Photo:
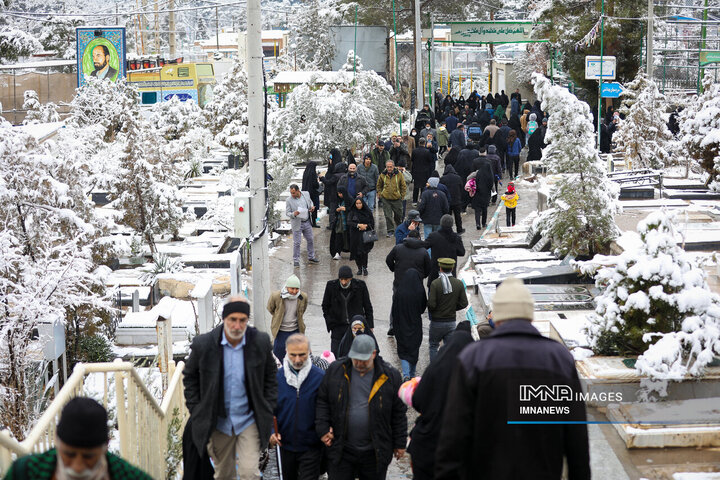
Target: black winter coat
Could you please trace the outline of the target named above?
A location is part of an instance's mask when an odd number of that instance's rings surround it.
[[[457,357],[464,348],[473,341],[469,332],[457,330],[452,333],[448,342],[439,351],[437,356],[425,370],[412,398],[413,408],[420,414],[410,435],[411,439],[408,451],[412,456],[413,466],[421,469],[432,474],[435,463],[435,455],[441,430],[443,414],[445,410],[447,391],[452,373],[457,362]]]
[[[508,320],[499,325],[491,335],[465,348],[459,356],[450,381],[446,402],[451,408],[445,410],[436,455],[435,480],[448,480],[485,478],[492,479],[560,479],[563,471],[563,456],[567,459],[569,478],[575,480],[590,479],[589,453],[587,427],[581,424],[559,425],[509,425],[507,421],[518,420],[520,405],[540,406],[539,402],[520,402],[520,384],[567,385],[573,390],[573,398],[581,388],[573,357],[563,345],[542,336],[528,320]],[[551,404],[570,407],[569,415],[552,415],[553,420],[582,421],[587,420],[584,401],[565,401]],[[537,416],[523,415],[528,420],[538,420]]]
[[[328,332],[337,327],[347,327],[350,323],[350,319],[355,315],[363,315],[366,320],[366,325],[370,328],[374,328],[373,315],[373,309],[366,283],[362,280],[352,278],[350,288],[350,296],[347,311],[345,311],[345,303],[341,296],[343,290],[338,279],[327,281],[322,303],[323,314]]]
[[[528,142],[528,154],[527,159],[528,161],[537,160],[541,160],[542,156],[542,149],[546,146],[544,142],[545,129],[542,127],[536,129],[534,133],[529,137]]]
[[[490,163],[486,158],[477,171],[476,176],[476,192],[472,199],[472,204],[473,208],[482,207],[488,207],[491,197],[492,189],[494,185],[494,177]]]
[[[356,174],[355,177],[355,197],[359,193],[366,195],[370,188],[365,178],[361,176]],[[338,191],[343,187],[347,191],[348,183],[348,174],[344,174],[338,181],[337,186]]]
[[[355,254],[371,251],[375,243],[362,243],[363,232],[358,229],[359,224],[368,224],[368,230],[374,230],[374,220],[373,213],[363,201],[363,209],[359,210],[352,205],[348,211],[347,222],[350,234],[350,250],[354,258]]]
[[[431,261],[426,249],[424,247],[424,243],[421,239],[406,237],[401,244],[395,245],[386,258],[386,263],[390,271],[394,272],[394,278],[393,285],[396,290],[406,271],[411,268],[417,269],[424,279],[431,273]]]
[[[444,161],[445,165],[452,165],[454,166],[457,160],[460,150],[461,149],[457,148],[454,147],[449,150],[445,156]]]
[[[302,181],[301,190],[309,193],[311,198],[318,198],[319,194],[319,183],[316,169],[317,167],[317,162],[313,161],[309,161],[303,173],[303,177]],[[320,207],[316,204],[316,208]]]
[[[424,188],[428,179],[435,168],[436,161],[435,156],[429,149],[422,147],[417,147],[413,150],[412,159],[412,167],[411,172],[413,179],[415,185]]]
[[[192,421],[192,440],[199,453],[205,453],[211,434],[216,428],[219,417],[226,417],[224,402],[223,371],[223,348],[221,344],[224,327],[222,323],[209,332],[195,337],[192,342],[190,354],[183,370],[184,393],[186,402]],[[254,412],[254,417],[259,433],[261,447],[268,444],[272,428],[273,413],[278,398],[277,368],[268,334],[248,326],[245,333],[246,343],[243,349],[245,372],[245,385],[249,398],[250,410]]]
[[[441,217],[449,212],[449,203],[446,195],[437,188],[427,187],[423,192],[418,203],[418,210],[423,221],[423,223],[430,225],[439,225]]]
[[[440,183],[446,186],[450,195],[450,207],[455,206],[462,205],[462,196],[464,189],[465,182],[463,180],[457,173],[452,165],[446,165],[443,175],[440,180]]]
[[[502,167],[500,157],[496,154],[492,154],[488,153],[486,157],[487,160],[490,164],[494,175],[500,175],[502,172]]]
[[[462,178],[466,180],[469,175],[474,171],[473,164],[474,159],[479,156],[479,152],[474,149],[464,149],[459,152],[457,163],[456,161],[454,167],[458,175]]]
[[[446,229],[441,227],[438,231],[433,232],[427,236],[425,243],[426,247],[431,250],[432,255],[431,262],[431,270],[428,276],[428,286],[434,280],[439,277],[439,267],[436,261],[441,258],[451,258],[457,262],[457,258],[462,258],[466,253],[462,238],[450,228]],[[453,269],[452,273],[455,277],[457,264]]]
[[[396,340],[398,357],[413,364],[417,363],[423,336],[422,316],[427,306],[427,299],[421,275],[417,270],[411,268],[406,271],[401,283],[393,296],[391,309]]]
[[[391,462],[394,449],[404,449],[406,445],[407,429],[406,407],[397,395],[401,382],[401,374],[378,356],[374,360],[372,392],[368,403],[370,416],[369,429],[378,467],[384,468]],[[329,463],[337,464],[342,460],[344,444],[347,436],[346,423],[350,392],[350,383],[357,372],[353,369],[351,359],[347,358],[331,363],[318,392],[316,412],[316,432],[321,439],[333,427],[334,440],[327,450]]]

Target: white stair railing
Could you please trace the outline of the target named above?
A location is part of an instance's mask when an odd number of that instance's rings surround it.
[[[142,469],[156,479],[166,478],[168,445],[168,430],[174,418],[178,419],[175,424],[179,431],[173,432],[175,437],[181,438],[184,426],[189,415],[185,405],[182,379],[183,361],[176,366],[170,361],[168,387],[159,405],[148,389],[132,363],[117,360],[111,363],[78,364],[61,390],[24,440],[20,442],[11,437],[7,430],[0,430],[0,477],[8,470],[14,458],[45,451],[54,446],[55,429],[62,410],[70,399],[83,394],[86,376],[93,373],[102,373],[104,378],[103,405],[115,411],[121,457]],[[110,374],[114,382],[114,389],[110,389]]]

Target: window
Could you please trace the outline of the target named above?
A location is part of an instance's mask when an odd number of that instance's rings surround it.
[[[153,104],[157,103],[157,92],[142,92],[141,100],[142,104]]]
[[[213,77],[214,75],[213,70],[213,66],[210,64],[197,64],[196,67],[196,72],[198,76],[208,76]]]
[[[179,67],[178,70],[178,78],[186,78],[190,76],[189,72],[190,68],[188,67]]]

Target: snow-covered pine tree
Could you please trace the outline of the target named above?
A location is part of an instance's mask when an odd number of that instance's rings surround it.
[[[56,122],[60,120],[56,105],[51,102],[44,105],[40,103],[37,92],[33,90],[26,90],[24,93],[24,102],[22,108],[27,112],[23,123],[24,125],[38,123],[43,123]]]
[[[182,173],[171,160],[164,156],[157,147],[161,139],[154,134],[148,124],[136,117],[125,122],[121,139],[124,149],[120,156],[119,177],[112,190],[113,205],[124,213],[118,223],[128,226],[140,234],[147,243],[152,254],[156,254],[155,236],[169,234],[175,236],[184,222],[190,218],[182,209],[182,201],[177,187],[182,179]]]
[[[620,123],[613,137],[617,145],[616,151],[623,152],[625,159],[630,162],[633,168],[646,168],[661,169],[669,163],[671,159],[670,151],[673,138],[667,126],[667,106],[666,99],[658,90],[654,81],[647,80],[641,72],[633,83],[644,84],[644,88],[638,92],[632,92],[623,103],[624,106],[631,105],[625,118]]]
[[[542,213],[539,225],[543,232],[551,237],[555,248],[560,254],[591,255],[604,250],[617,235],[613,215],[616,209],[617,190],[607,179],[604,166],[595,147],[595,138],[592,119],[588,105],[580,101],[566,89],[552,85],[544,75],[534,73],[533,78],[536,94],[542,102],[542,109],[549,114],[548,126],[545,138],[548,145],[543,151],[543,157],[549,173],[562,174],[563,178],[554,185],[549,202],[551,208]]]
[[[0,424],[7,426],[16,438],[23,439],[40,409],[43,393],[35,387],[36,365],[29,350],[33,342],[32,332],[38,323],[61,319],[65,323],[70,361],[75,361],[79,337],[99,333],[100,319],[109,313],[111,306],[105,294],[103,278],[108,269],[97,265],[95,256],[104,243],[106,233],[103,223],[94,218],[94,210],[82,188],[82,172],[49,154],[46,145],[38,145],[33,137],[0,118],[0,223],[4,226],[0,231],[0,297],[4,306],[0,311],[0,386]]]
[[[617,257],[616,266],[601,268],[596,275],[596,286],[604,292],[596,299],[597,307],[587,331],[595,352],[602,355],[641,355],[636,365],[640,372],[653,378],[680,379],[686,374],[699,375],[715,354],[720,354],[720,297],[710,291],[705,279],[705,273],[677,243],[673,230],[673,217],[664,211],[655,211],[638,224],[638,231],[641,241],[638,248],[626,250]]]
[[[648,86],[648,81],[647,77],[643,71],[640,71],[635,78],[624,86],[621,96],[622,100],[618,111],[623,117],[627,117],[629,115],[631,107],[635,104],[639,96]]]
[[[70,122],[75,126],[82,127],[101,124],[105,127],[103,139],[107,142],[111,142],[126,122],[139,115],[137,90],[123,79],[118,79],[116,83],[92,77],[88,77],[85,84],[77,90],[76,94],[71,103],[72,109]]]
[[[247,96],[248,92],[247,74],[243,60],[236,59],[230,70],[215,88],[213,100],[206,105],[203,111],[209,128],[219,143],[232,151],[243,155],[244,160],[247,160],[248,138],[247,128],[248,118],[247,110],[248,106]]]
[[[279,109],[272,118],[271,129],[279,140],[283,142],[294,157],[306,160],[323,160],[332,147],[349,148],[373,141],[377,135],[396,120],[402,111],[395,101],[392,87],[381,77],[373,71],[358,70],[356,65],[355,82],[353,86],[353,72],[343,70],[336,84],[325,84],[321,87],[314,85],[312,78],[310,83],[297,86],[288,97],[285,108]],[[362,65],[362,60],[357,56],[357,61]]]
[[[337,0],[302,0],[296,4],[297,9],[291,18],[289,28],[291,32],[290,43],[292,47],[287,54],[293,56],[293,62],[297,57],[297,68],[304,70],[332,70],[332,61],[335,56],[335,40],[331,28],[342,20],[344,13],[350,6]]]
[[[688,156],[690,161],[697,162],[709,175],[707,182],[710,188],[715,191],[720,191],[720,83],[713,83],[712,73],[708,73],[703,80],[704,91],[699,97],[695,97],[680,114],[680,148],[684,155]]]

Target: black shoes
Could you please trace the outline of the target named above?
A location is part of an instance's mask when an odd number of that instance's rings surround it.
[[[319,260],[318,260],[314,258],[310,259],[307,261],[312,264],[318,264],[320,263]]]
[[[362,268],[358,268],[358,270],[356,274],[356,275],[361,276],[359,275],[363,275],[363,270]]]
[[[362,271],[362,275],[367,276],[368,274],[368,272],[367,267],[363,267]]]
[[[394,336],[394,329],[392,328],[390,328],[387,333],[387,336]]]

